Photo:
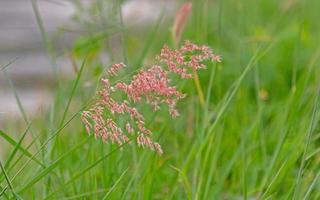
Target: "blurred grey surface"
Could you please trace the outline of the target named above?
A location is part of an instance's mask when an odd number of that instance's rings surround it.
[[[0,72],[0,125],[9,120],[21,118],[21,114],[12,90],[6,80],[10,78],[14,84],[23,106],[29,116],[33,115],[46,108],[52,104],[53,95],[50,90],[50,84],[54,81],[53,70],[49,56],[38,25],[32,5],[32,0],[0,0],[0,68],[14,60],[12,64],[6,68],[7,74],[6,78],[3,72]],[[54,45],[59,76],[68,76],[72,71],[72,66],[70,61],[65,55],[65,50],[70,48],[74,39],[79,36],[72,31],[66,32],[61,30],[62,27],[67,29],[81,31],[81,27],[72,20],[72,17],[77,10],[71,0],[37,0],[37,5],[45,30],[49,38],[53,41]],[[173,13],[176,7],[176,1],[162,0],[157,1],[149,0],[131,0],[125,2],[121,9],[125,26],[140,29],[149,25],[156,21],[161,14],[162,11],[166,10],[167,16]],[[88,5],[94,1],[89,0],[77,0],[84,5]]]
[[[0,67],[14,60],[16,60],[6,68],[7,76],[1,71],[0,78],[0,122],[14,118],[20,117],[20,113],[12,90],[6,80],[7,77],[11,79],[15,86],[24,108],[31,115],[37,112],[38,110],[48,106],[51,102],[52,96],[48,87],[53,78],[52,68],[45,45],[37,23],[34,11],[30,0],[0,0]],[[54,37],[57,51],[59,51],[69,47],[72,41],[73,36],[66,34],[57,35],[59,28],[71,23],[71,17],[74,11],[73,5],[68,1],[61,1],[39,0],[37,4],[46,32],[50,38]],[[69,62],[64,56],[57,56],[57,65],[62,73],[68,73],[71,71]]]

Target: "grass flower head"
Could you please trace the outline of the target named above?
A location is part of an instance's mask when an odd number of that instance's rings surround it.
[[[97,98],[95,102],[87,111],[83,111],[82,116],[82,120],[89,135],[93,133],[96,138],[100,138],[105,142],[111,141],[120,145],[126,142],[130,142],[130,137],[134,137],[139,147],[148,148],[155,151],[159,154],[163,153],[161,145],[152,139],[152,131],[145,126],[145,120],[143,114],[138,111],[137,105],[150,105],[155,112],[160,109],[161,105],[167,105],[168,111],[172,118],[178,117],[179,113],[176,107],[178,101],[187,95],[178,90],[176,86],[170,84],[170,76],[175,74],[182,79],[192,78],[192,70],[206,69],[204,61],[211,60],[209,61],[221,62],[220,56],[213,54],[212,50],[206,46],[199,46],[188,41],[179,49],[175,50],[166,45],[164,45],[156,59],[156,63],[146,69],[142,69],[127,82],[119,81],[111,85],[109,78],[112,76],[118,76],[118,72],[126,65],[122,63],[114,64],[108,69],[105,77],[101,79],[101,88],[97,93]],[[123,100],[116,100],[114,96],[116,92],[122,92],[125,97]],[[117,121],[124,118],[128,120],[123,124]]]

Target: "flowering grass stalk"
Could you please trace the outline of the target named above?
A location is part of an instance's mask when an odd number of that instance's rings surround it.
[[[188,21],[189,16],[191,15],[192,7],[192,3],[190,2],[186,2],[180,7],[176,13],[173,24],[172,31],[172,38],[175,45],[175,47],[177,47],[181,39],[182,34]],[[203,92],[198,75],[196,70],[192,70],[194,71],[192,72],[194,81],[199,97],[200,104],[204,109],[205,105],[205,100]]]
[[[145,120],[143,114],[138,111],[137,106],[139,104],[151,106],[155,112],[159,110],[161,105],[167,105],[168,111],[172,118],[180,116],[176,106],[179,100],[185,98],[185,94],[177,90],[176,86],[170,84],[170,75],[176,75],[182,79],[188,79],[193,78],[192,72],[196,72],[197,70],[206,68],[204,61],[222,62],[220,56],[213,54],[212,50],[206,46],[199,46],[188,41],[179,49],[173,50],[166,45],[162,48],[160,53],[156,58],[156,63],[144,70],[142,69],[127,82],[119,81],[112,85],[108,79],[112,76],[116,77],[121,69],[126,65],[122,63],[114,64],[108,69],[105,77],[101,79],[102,87],[97,93],[97,99],[88,111],[83,111],[82,116],[82,120],[88,133],[94,133],[95,138],[100,138],[105,142],[110,141],[119,145],[131,141],[130,137],[135,137],[138,146],[145,147],[155,151],[159,154],[163,153],[162,146],[151,138],[152,132],[145,125]],[[116,93],[122,92],[123,100],[116,100]],[[120,122],[120,119],[127,119],[124,124]]]
[[[190,2],[185,2],[176,13],[172,29],[172,38],[175,44],[176,47],[180,41],[182,34],[187,23],[188,19],[191,14],[192,8],[192,3]]]

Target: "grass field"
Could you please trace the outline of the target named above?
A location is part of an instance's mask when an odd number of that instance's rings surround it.
[[[163,15],[149,27],[139,30],[134,27],[124,27],[121,18],[117,13],[118,3],[113,6],[113,18],[105,16],[107,25],[105,30],[77,38],[72,50],[79,69],[72,80],[60,79],[58,70],[54,103],[47,112],[36,118],[30,118],[24,111],[23,102],[20,102],[21,122],[7,122],[0,132],[1,139],[6,145],[0,148],[5,156],[1,158],[0,189],[0,199],[187,199],[320,199],[320,104],[320,70],[319,66],[320,46],[320,0],[242,0],[193,0],[192,12],[181,39],[210,46],[223,57],[221,63],[208,64],[207,69],[198,73],[206,104],[201,105],[198,90],[193,81],[174,81],[188,96],[177,105],[182,115],[173,120],[166,111],[155,114],[150,110],[143,107],[147,125],[153,132],[153,138],[162,145],[164,152],[161,156],[150,150],[137,147],[135,143],[120,146],[96,140],[87,134],[80,118],[80,112],[88,107],[93,98],[101,76],[107,66],[101,64],[99,56],[107,51],[112,63],[124,61],[128,66],[122,76],[124,80],[142,66],[148,65],[164,44],[174,47],[171,34],[172,19],[161,21]],[[38,16],[38,25],[43,34],[54,67],[56,53],[41,24],[41,12]],[[121,38],[120,51],[112,51],[111,39],[115,34]],[[15,96],[19,103],[19,93]],[[15,92],[14,84],[11,91]]]

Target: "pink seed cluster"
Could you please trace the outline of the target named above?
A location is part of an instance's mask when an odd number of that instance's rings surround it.
[[[157,63],[146,69],[142,69],[136,74],[126,83],[121,81],[111,84],[108,78],[111,76],[117,76],[118,72],[126,65],[122,63],[112,65],[107,71],[107,76],[101,79],[102,87],[97,93],[97,100],[87,111],[83,111],[82,116],[82,120],[88,133],[94,133],[96,138],[100,138],[105,142],[110,141],[122,145],[123,143],[131,141],[130,137],[136,137],[137,146],[146,147],[155,151],[159,154],[164,153],[160,144],[152,140],[152,133],[145,125],[145,120],[143,116],[137,109],[138,104],[151,106],[155,111],[159,110],[161,105],[167,105],[169,113],[173,118],[177,117],[179,113],[176,107],[178,101],[186,96],[185,94],[177,90],[176,86],[170,85],[170,74],[176,74],[183,78],[192,78],[191,70],[206,69],[205,61],[209,60],[212,61],[221,62],[220,56],[213,54],[211,49],[206,46],[199,46],[187,41],[180,49],[174,50],[170,49],[166,44],[163,48],[160,53],[156,58]],[[121,92],[125,94],[123,100],[116,100],[115,96],[117,92]],[[125,123],[122,119],[126,119]]]

